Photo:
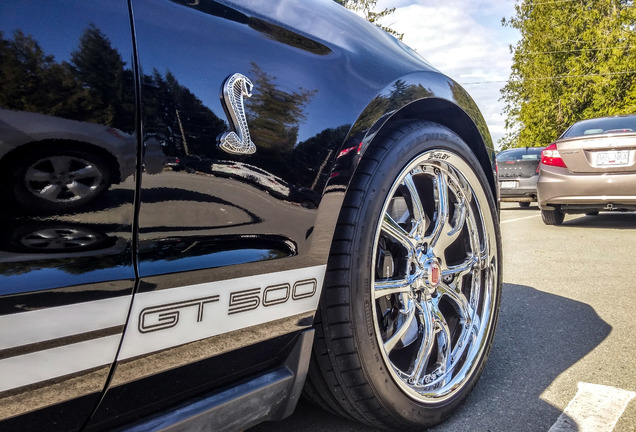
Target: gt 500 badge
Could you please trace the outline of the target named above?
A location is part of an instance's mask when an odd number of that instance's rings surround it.
[[[229,302],[226,313],[229,315],[254,310],[262,304],[263,308],[285,303],[290,300],[294,301],[312,296],[316,293],[317,283],[315,279],[296,282],[293,286],[287,283],[269,286],[264,289],[258,288],[237,291],[229,293]],[[185,315],[186,311],[191,311],[191,315],[196,315],[196,322],[201,323],[204,318],[204,308],[209,304],[219,302],[220,296],[215,295],[207,297],[194,299],[144,308],[139,315],[138,328],[141,333],[148,333],[178,326],[181,315]]]
[[[126,330],[119,358],[123,360],[229,332],[263,324],[273,321],[315,311],[317,307],[326,265],[312,267],[175,288],[137,294],[133,300],[132,315],[134,324]]]

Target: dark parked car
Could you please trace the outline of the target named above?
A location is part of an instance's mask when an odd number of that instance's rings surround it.
[[[394,38],[330,0],[246,1],[112,0],[4,2],[0,16],[0,106],[3,116],[21,117],[21,129],[0,124],[0,169],[3,199],[0,236],[0,431],[194,430],[244,430],[260,422],[288,417],[302,394],[334,413],[377,427],[417,430],[443,421],[465,399],[482,373],[493,341],[500,302],[502,262],[492,144],[480,112],[464,90]],[[179,169],[185,160],[202,162],[191,169]],[[131,174],[121,167],[131,161]]]
[[[538,201],[544,223],[548,225],[558,225],[562,223],[566,213],[583,213],[594,216],[600,211],[636,211],[636,115],[622,115],[584,120],[572,125],[553,143],[543,151],[538,182]]]
[[[530,203],[536,201],[537,189],[538,169],[542,148],[536,147],[528,147],[524,148],[516,148],[502,151],[496,156],[499,185],[500,200],[508,202],[518,202],[520,207],[528,207]]]

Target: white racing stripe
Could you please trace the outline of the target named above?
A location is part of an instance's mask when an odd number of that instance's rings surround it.
[[[557,421],[547,432],[611,432],[629,403],[636,395],[636,393],[608,386],[585,383],[579,383],[577,392]]]
[[[50,379],[109,364],[113,361],[120,339],[119,334],[68,345],[0,360],[0,392]]]
[[[519,218],[502,221],[499,223],[502,224],[509,223],[524,220],[538,217],[541,215],[539,214],[535,214],[537,215],[533,215]]]
[[[0,350],[81,334],[124,325],[130,305],[130,295],[116,298],[80,303],[45,309],[0,316],[0,346]]]

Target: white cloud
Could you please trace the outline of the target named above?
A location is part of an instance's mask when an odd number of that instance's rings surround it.
[[[378,0],[377,9],[396,7],[396,12],[385,19],[384,24],[404,34],[404,42],[416,50],[434,66],[463,85],[476,101],[487,122],[495,144],[504,133],[503,103],[499,102],[500,91],[510,75],[511,56],[508,45],[515,43],[518,36],[517,32],[511,29],[502,27],[501,18],[514,16],[514,0],[456,0],[442,5],[436,0]]]

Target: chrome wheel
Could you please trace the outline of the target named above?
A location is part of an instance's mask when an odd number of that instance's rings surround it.
[[[493,330],[493,307],[496,295],[497,259],[492,217],[483,189],[472,187],[479,184],[472,168],[454,152],[431,150],[411,161],[395,181],[384,204],[375,239],[372,294],[374,301],[375,328],[381,352],[394,380],[410,397],[422,402],[442,401],[460,391],[476,367],[485,347],[485,339]]]
[[[362,158],[348,189],[334,235],[322,294],[314,325],[316,336],[305,392],[316,403],[334,412],[374,426],[399,430],[421,430],[439,423],[449,416],[466,398],[483,372],[494,338],[501,292],[501,243],[493,183],[470,147],[457,134],[443,126],[425,121],[399,121],[383,129]]]
[[[102,241],[102,237],[100,237],[91,231],[73,228],[47,228],[38,230],[23,236],[20,240],[22,245],[26,248],[33,250],[50,251],[77,250],[87,249],[93,246],[100,241]]]
[[[95,194],[100,191],[100,187],[103,183],[103,175],[101,170],[93,163],[83,158],[69,155],[53,155],[38,160],[27,168],[25,174],[25,181],[27,189],[30,193],[39,198],[54,203],[69,203],[91,198]]]

